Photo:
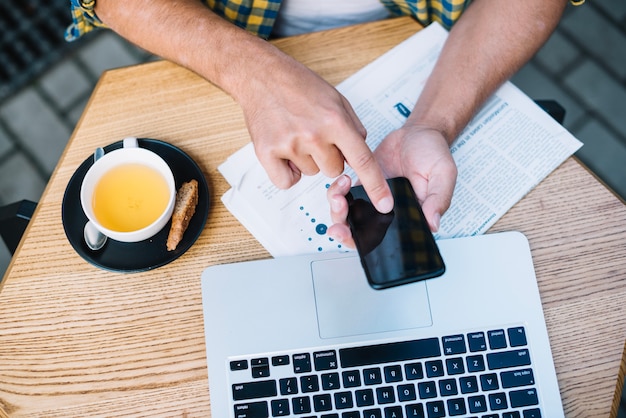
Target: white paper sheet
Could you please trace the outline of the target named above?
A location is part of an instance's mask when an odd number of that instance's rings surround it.
[[[446,238],[482,234],[535,186],[579,148],[582,144],[523,93],[510,83],[505,83],[485,104],[451,146],[451,151],[459,172],[451,206],[442,218],[437,238]],[[256,157],[252,144],[248,144],[220,165],[219,170],[232,187],[221,197],[224,204],[274,257],[324,251],[347,250],[327,235],[326,230],[331,223],[326,190],[333,180],[322,175],[304,177],[289,190],[278,190],[271,182]],[[349,100],[368,132],[367,143],[374,150],[388,133],[402,126],[408,113],[413,107],[435,63],[447,36],[447,31],[435,23],[400,44],[337,86],[338,90]],[[353,171],[348,167],[346,171],[356,181]]]

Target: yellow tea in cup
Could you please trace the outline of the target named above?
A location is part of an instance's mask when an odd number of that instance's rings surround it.
[[[126,163],[114,167],[102,175],[95,187],[92,200],[92,204],[94,215],[101,225],[110,230],[122,232],[136,231],[144,228],[155,222],[166,209],[170,198],[170,194],[167,181],[157,170],[146,165],[135,163]]]

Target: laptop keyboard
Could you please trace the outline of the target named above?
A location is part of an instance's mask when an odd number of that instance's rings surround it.
[[[518,326],[415,340],[331,349],[277,353],[230,360],[230,375],[232,403],[235,418],[262,418],[292,416],[307,418],[430,418],[466,416],[488,418],[541,418],[540,397],[535,386],[535,379],[524,327]]]

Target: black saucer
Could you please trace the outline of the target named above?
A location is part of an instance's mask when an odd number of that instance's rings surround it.
[[[87,171],[93,163],[93,155],[86,159],[78,168],[70,180],[64,195],[62,209],[62,220],[67,238],[72,246],[80,256],[90,263],[100,268],[120,272],[135,272],[153,269],[169,263],[179,257],[192,246],[202,232],[208,216],[210,200],[208,186],[201,169],[188,155],[178,148],[165,142],[153,139],[138,139],[139,146],[155,152],[167,162],[173,172],[177,190],[185,182],[195,178],[198,182],[199,197],[196,209],[182,240],[174,251],[167,251],[166,242],[170,227],[171,221],[156,235],[144,241],[133,243],[120,242],[110,239],[100,251],[93,251],[88,248],[83,239],[83,231],[87,218],[82,209],[80,202],[80,190],[82,181]],[[104,147],[105,153],[122,147],[123,142],[119,141]]]

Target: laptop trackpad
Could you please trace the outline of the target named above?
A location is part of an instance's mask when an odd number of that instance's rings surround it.
[[[432,326],[432,320],[426,285],[424,281],[382,290],[373,290],[368,283],[357,256],[316,261],[311,264],[320,338],[333,338],[401,330],[428,326]]]

